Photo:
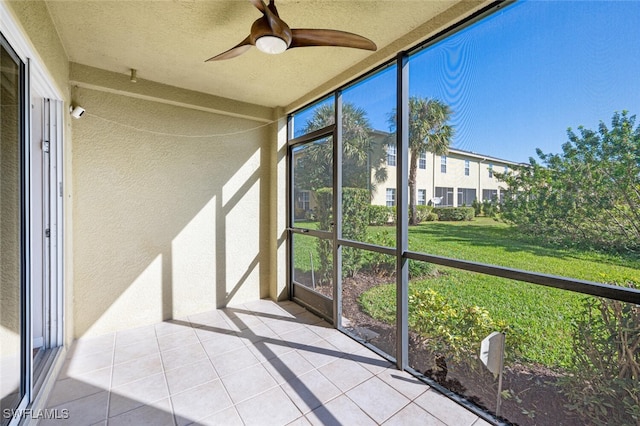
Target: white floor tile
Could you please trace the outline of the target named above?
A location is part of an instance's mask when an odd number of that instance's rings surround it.
[[[396,370],[392,364],[333,328],[326,322],[291,302],[278,304],[265,299],[242,305],[193,315],[186,319],[167,321],[158,324],[80,340],[74,344],[47,403],[48,408],[68,409],[69,419],[41,421],[42,425],[148,425],[254,425],[367,424],[449,426],[476,426],[489,424],[474,414],[438,393],[407,373]]]
[[[261,393],[278,385],[274,378],[273,378],[262,364],[257,364],[241,371],[237,374],[231,374],[221,378],[233,402],[237,403],[253,397]]]
[[[206,383],[176,395],[172,395],[171,398],[177,424],[181,426],[206,418],[233,405],[227,394],[220,379]]]
[[[242,419],[246,425],[275,426],[285,425],[300,417],[301,413],[283,391],[278,386],[261,394],[253,398],[236,405],[236,407]]]
[[[406,406],[411,401],[397,391],[386,384],[377,377],[374,377],[348,391],[346,395],[360,407],[365,412],[377,422],[382,423]]]
[[[479,418],[474,414],[467,410],[448,398],[432,389],[415,399],[415,403],[435,417],[447,425],[452,426],[456,425],[463,426],[470,426]]]

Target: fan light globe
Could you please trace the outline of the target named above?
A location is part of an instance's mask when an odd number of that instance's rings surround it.
[[[284,52],[288,47],[285,41],[278,37],[274,36],[262,36],[256,40],[255,44],[257,48],[261,51],[265,53],[272,54],[279,54]]]

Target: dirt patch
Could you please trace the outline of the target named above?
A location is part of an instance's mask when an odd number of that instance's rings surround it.
[[[560,374],[540,365],[529,365],[513,364],[504,368],[502,393],[508,393],[509,397],[502,399],[501,418],[508,423],[525,426],[532,425],[583,426],[584,421],[568,411],[563,407],[569,402],[558,392],[557,383]],[[410,331],[409,340],[410,349],[409,362],[411,367],[427,376],[486,411],[495,415],[497,399],[497,381],[478,360],[476,366],[448,364],[442,355],[431,352],[421,337]],[[342,301],[343,316],[349,323],[344,325],[355,334],[392,356],[396,353],[396,333],[395,326],[377,320],[364,313],[358,301],[361,294],[373,287],[394,281],[394,277],[381,277],[360,273],[357,277],[347,278],[343,280]],[[332,290],[327,286],[317,286],[315,290],[330,296]]]

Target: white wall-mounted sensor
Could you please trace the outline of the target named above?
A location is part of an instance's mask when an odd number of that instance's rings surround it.
[[[85,109],[80,106],[71,106],[70,109],[71,116],[76,119],[80,119],[85,112]]]

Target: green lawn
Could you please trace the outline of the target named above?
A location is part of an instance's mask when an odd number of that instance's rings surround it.
[[[434,277],[410,280],[410,292],[431,288],[448,299],[466,306],[477,306],[487,309],[492,319],[506,322],[518,336],[511,336],[511,340],[521,342],[516,349],[520,358],[550,366],[568,366],[571,355],[572,320],[576,318],[584,296],[566,291],[438,266],[439,273]],[[455,258],[599,282],[623,283],[631,280],[640,282],[640,258],[636,256],[616,256],[578,250],[549,247],[542,242],[536,243],[521,235],[512,227],[488,218],[478,218],[470,222],[428,222],[409,229],[409,250]],[[388,307],[395,304],[395,286],[392,284],[373,289],[362,296],[363,305],[370,315],[389,321]],[[317,263],[314,238],[296,236],[297,247],[294,265],[301,270],[309,270],[309,252]],[[394,229],[389,227],[370,227],[370,236],[387,234],[387,240],[394,236]]]
[[[563,249],[545,246],[543,241],[534,242],[519,233],[510,226],[492,219],[480,217],[470,222],[429,222],[409,229],[409,250],[414,251],[479,262],[499,265],[514,268],[599,282],[622,282],[640,279],[640,256],[616,256],[573,249]]]

